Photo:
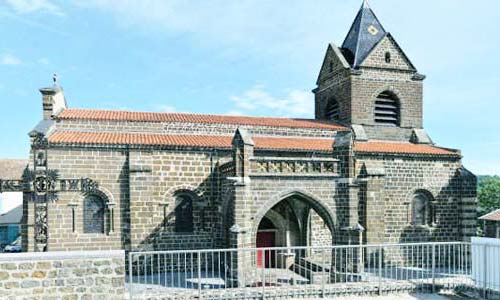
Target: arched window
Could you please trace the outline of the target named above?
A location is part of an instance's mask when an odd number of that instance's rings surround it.
[[[391,54],[390,52],[386,52],[385,55],[385,62],[387,63],[391,63]]]
[[[427,193],[421,192],[417,192],[413,197],[411,204],[411,221],[412,225],[417,226],[432,225],[434,221],[433,218],[434,218],[433,213],[432,202],[430,197]]]
[[[385,91],[378,95],[375,102],[374,116],[374,120],[376,124],[380,124],[390,126],[399,126],[400,122],[400,105],[399,100],[395,94],[389,91]]]
[[[328,102],[327,104],[325,116],[328,120],[337,121],[339,120],[340,116],[340,107],[338,102],[335,98],[331,98]]]
[[[176,194],[175,199],[175,232],[193,232],[194,228],[193,221],[193,197],[188,193],[183,192]]]
[[[97,195],[89,195],[84,198],[83,215],[83,220],[84,224],[83,229],[84,233],[96,233],[105,234],[105,213],[106,207],[104,199]]]

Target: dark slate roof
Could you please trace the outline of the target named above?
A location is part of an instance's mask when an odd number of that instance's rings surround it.
[[[21,179],[28,164],[28,160],[20,159],[0,159],[0,179]]]
[[[20,224],[22,219],[23,209],[22,205],[20,205],[4,214],[0,214],[0,225],[15,224]]]
[[[349,32],[342,46],[343,53],[347,60],[353,68],[359,67],[376,45],[385,37],[387,33],[368,4],[366,0],[365,0],[353,23]]]
[[[464,178],[473,178],[475,181],[476,177],[471,171],[470,171],[463,166],[461,166],[458,170],[460,176]]]
[[[46,135],[53,124],[55,123],[54,120],[41,120],[36,126],[30,133],[30,135],[37,134],[41,134]]]

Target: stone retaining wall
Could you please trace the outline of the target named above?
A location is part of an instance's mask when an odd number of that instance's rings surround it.
[[[0,299],[32,300],[37,299],[45,300],[58,299],[70,300],[75,299],[95,300],[100,299],[125,299],[125,256],[124,251],[88,251],[84,252],[60,252],[5,254],[0,255]]]

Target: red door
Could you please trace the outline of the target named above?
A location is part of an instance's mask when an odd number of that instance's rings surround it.
[[[275,242],[276,236],[276,232],[266,231],[262,232],[257,232],[257,248],[270,248],[276,246]],[[262,267],[263,265],[268,268],[275,265],[274,261],[275,259],[274,251],[264,250],[257,250],[257,267]]]

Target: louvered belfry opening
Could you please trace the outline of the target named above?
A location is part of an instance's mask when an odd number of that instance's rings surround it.
[[[328,120],[338,121],[340,117],[340,108],[339,104],[337,100],[333,98],[331,98],[328,102],[326,109],[326,113],[325,115]]]
[[[375,123],[390,126],[399,126],[400,122],[400,107],[399,100],[395,94],[388,91],[380,93],[375,102]]]

